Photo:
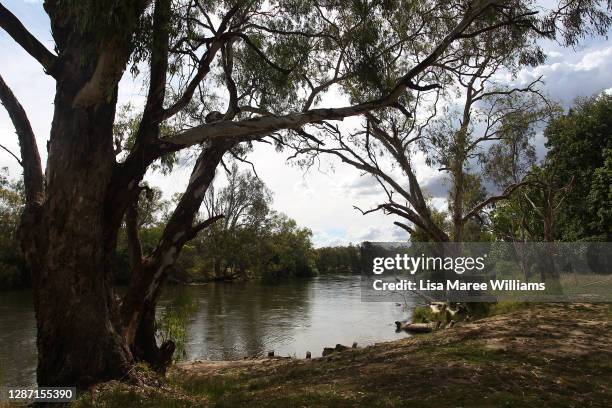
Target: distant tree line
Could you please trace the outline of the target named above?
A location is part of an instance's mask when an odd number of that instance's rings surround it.
[[[356,274],[361,272],[361,265],[360,250],[359,246],[350,244],[346,246],[323,247],[316,250],[317,254],[316,263],[317,269],[320,274],[347,273]]]

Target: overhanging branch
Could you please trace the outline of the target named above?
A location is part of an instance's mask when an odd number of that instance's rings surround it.
[[[247,136],[251,138],[265,136],[275,131],[299,128],[307,124],[321,122],[327,120],[342,120],[347,117],[355,116],[394,104],[407,88],[422,90],[436,89],[437,85],[421,85],[413,83],[414,79],[422,73],[437,60],[460,35],[490,6],[499,2],[494,0],[484,0],[478,2],[461,20],[453,29],[434,49],[429,55],[404,75],[390,93],[384,97],[376,100],[340,108],[316,109],[285,115],[273,115],[233,122],[228,121],[200,125],[184,131],[162,141],[166,144],[164,151],[174,151],[220,137],[225,137],[237,139]]]

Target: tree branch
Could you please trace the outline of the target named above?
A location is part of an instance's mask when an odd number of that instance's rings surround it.
[[[488,205],[507,198],[518,188],[529,183],[525,182],[521,182],[519,183],[513,184],[507,187],[501,195],[493,196],[490,197],[478,204],[469,211],[463,218],[463,222],[465,222],[470,218],[477,215],[480,211]]]
[[[129,288],[122,300],[121,309],[121,314],[128,340],[134,334],[136,322],[143,305],[154,301],[166,277],[168,269],[174,264],[184,244],[202,229],[216,221],[219,216],[215,216],[194,226],[193,221],[204,199],[207,190],[214,179],[216,167],[226,151],[233,146],[228,141],[217,141],[204,148],[200,154],[193,169],[189,182],[183,194],[165,227],[158,244],[150,256],[143,259],[143,264],[140,273],[134,275]]]
[[[0,3],[0,25],[20,46],[40,63],[47,74],[54,76],[54,68],[58,57],[51,52],[27,30],[15,15],[13,14]]]
[[[386,100],[380,100],[342,108],[316,109],[303,112],[284,115],[275,115],[265,116],[233,122],[220,122],[205,124],[188,129],[173,136],[163,139],[168,151],[174,151],[210,140],[222,137],[227,137],[236,139],[246,136],[264,136],[275,131],[289,129],[294,130],[310,123],[321,122],[325,120],[342,120],[347,117],[359,115],[374,109],[382,107],[387,104]]]
[[[127,241],[130,265],[134,274],[139,274],[142,267],[143,259],[142,247],[139,235],[138,220],[138,203],[140,194],[137,194],[135,200],[131,203],[126,212],[126,219],[125,217]]]
[[[27,204],[42,203],[44,192],[44,179],[39,152],[34,134],[24,109],[0,75],[0,101],[7,111],[16,130],[20,146],[21,154],[21,158],[20,163],[24,170],[24,180],[26,199]]]
[[[224,214],[220,214],[209,218],[208,219],[193,226],[191,230],[191,238],[195,238],[196,235],[203,230],[207,228],[225,216]]]
[[[415,232],[413,228],[412,228],[406,224],[399,222],[397,222],[397,221],[393,224],[403,229],[409,233],[412,234]]]
[[[16,160],[19,164],[19,165],[23,167],[23,164],[19,157],[15,155],[12,151],[5,146],[1,144],[0,143],[0,148],[2,148],[4,150]]]
[[[396,102],[407,88],[420,89],[434,89],[438,85],[420,85],[412,83],[414,79],[435,62],[470,24],[490,6],[498,3],[498,0],[481,0],[475,7],[469,11],[453,29],[428,56],[411,69],[400,79],[393,90],[386,96],[379,99],[342,108],[315,109],[293,114],[269,116],[244,120],[237,122],[220,122],[200,125],[184,131],[164,140],[167,144],[165,151],[174,151],[220,137],[238,138],[246,136],[253,138],[264,136],[278,130],[296,129],[307,124],[320,122],[326,120],[342,120],[347,117],[359,115],[373,110],[391,105]]]
[[[182,109],[189,104],[198,86],[210,71],[211,65],[217,53],[226,41],[230,40],[232,36],[225,33],[230,21],[239,10],[243,2],[237,2],[227,13],[223,18],[219,27],[212,39],[209,47],[199,61],[197,72],[187,86],[182,96],[174,102],[174,104],[162,111],[161,120],[165,120],[177,114]]]

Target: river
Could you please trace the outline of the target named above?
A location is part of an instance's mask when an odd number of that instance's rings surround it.
[[[176,296],[186,295],[196,303],[195,310],[190,316],[187,327],[186,359],[191,360],[199,359],[222,360],[241,359],[245,357],[263,357],[272,349],[277,356],[294,356],[303,359],[307,351],[311,351],[313,357],[320,356],[324,347],[339,343],[347,345],[357,342],[361,346],[405,337],[406,333],[396,333],[394,321],[406,318],[408,313],[405,308],[389,302],[361,302],[360,276],[340,275],[326,275],[306,280],[294,280],[271,285],[255,282],[231,283],[215,283],[199,286],[168,287],[160,303],[160,308],[166,307]],[[31,297],[28,291],[0,292],[0,384],[8,386],[27,386],[35,383],[36,354],[36,327]],[[416,302],[415,298],[407,302]]]

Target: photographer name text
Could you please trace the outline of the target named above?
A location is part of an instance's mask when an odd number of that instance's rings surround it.
[[[446,282],[437,282],[429,280],[401,280],[390,282],[385,281],[381,279],[373,280],[373,289],[377,291],[447,291],[486,291],[490,290],[497,291],[545,291],[546,287],[544,282],[523,282],[519,280],[490,280],[487,282],[467,282],[459,280],[446,280]]]

